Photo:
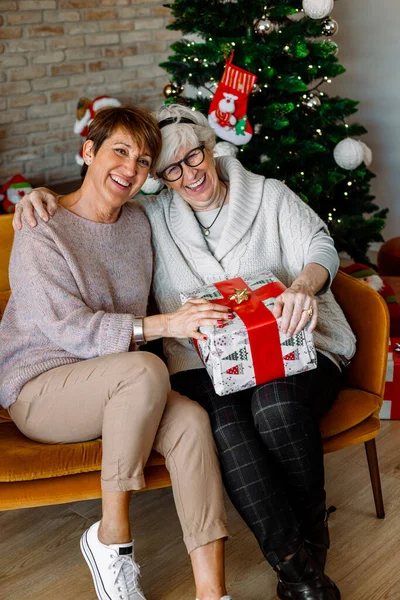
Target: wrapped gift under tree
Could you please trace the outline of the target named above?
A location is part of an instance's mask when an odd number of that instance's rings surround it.
[[[271,380],[307,371],[316,368],[317,364],[313,338],[307,327],[293,336],[288,336],[280,331],[281,318],[276,320],[272,312],[276,297],[286,289],[270,271],[243,279],[236,278],[220,282],[180,295],[183,304],[191,298],[202,298],[232,307],[234,317],[231,321],[212,327],[203,327],[199,330],[207,336],[207,340],[193,341],[198,352],[212,380],[217,394],[224,395],[253,387]]]
[[[400,419],[400,338],[390,338],[389,343],[389,349],[384,399],[379,418],[393,420]]]

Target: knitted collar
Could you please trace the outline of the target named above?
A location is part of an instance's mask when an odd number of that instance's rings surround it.
[[[220,238],[214,257],[210,251],[206,241],[191,208],[176,192],[173,193],[169,208],[168,220],[176,241],[178,245],[183,245],[190,248],[197,255],[202,255],[202,260],[209,259],[211,268],[212,263],[218,263],[236,246],[251,227],[258,211],[262,198],[265,178],[251,173],[244,168],[239,161],[231,157],[225,156],[217,159],[217,171],[222,180],[230,181],[228,220]],[[223,268],[219,265],[222,277],[224,275]],[[214,265],[214,269],[218,268]]]

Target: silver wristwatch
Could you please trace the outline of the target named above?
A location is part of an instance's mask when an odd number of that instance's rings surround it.
[[[144,321],[144,317],[134,317],[133,322],[133,341],[138,345],[142,345],[146,343],[146,341],[144,335],[144,327],[143,325]]]

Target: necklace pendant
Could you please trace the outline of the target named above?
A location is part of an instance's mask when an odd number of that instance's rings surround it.
[[[208,237],[210,234],[209,228],[205,228],[204,235]]]

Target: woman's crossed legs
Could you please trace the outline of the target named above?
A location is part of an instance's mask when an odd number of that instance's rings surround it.
[[[319,364],[318,369],[287,378],[273,381],[239,393],[219,397],[215,392],[205,369],[183,372],[172,376],[171,381],[173,388],[184,394],[191,390],[191,397],[202,405],[209,414],[220,458],[225,486],[234,505],[257,539],[263,553],[272,566],[296,552],[314,519],[320,519],[325,503],[323,453],[318,418],[327,411],[335,399],[340,387],[341,378],[339,369],[327,358],[319,353],[318,358]]]

